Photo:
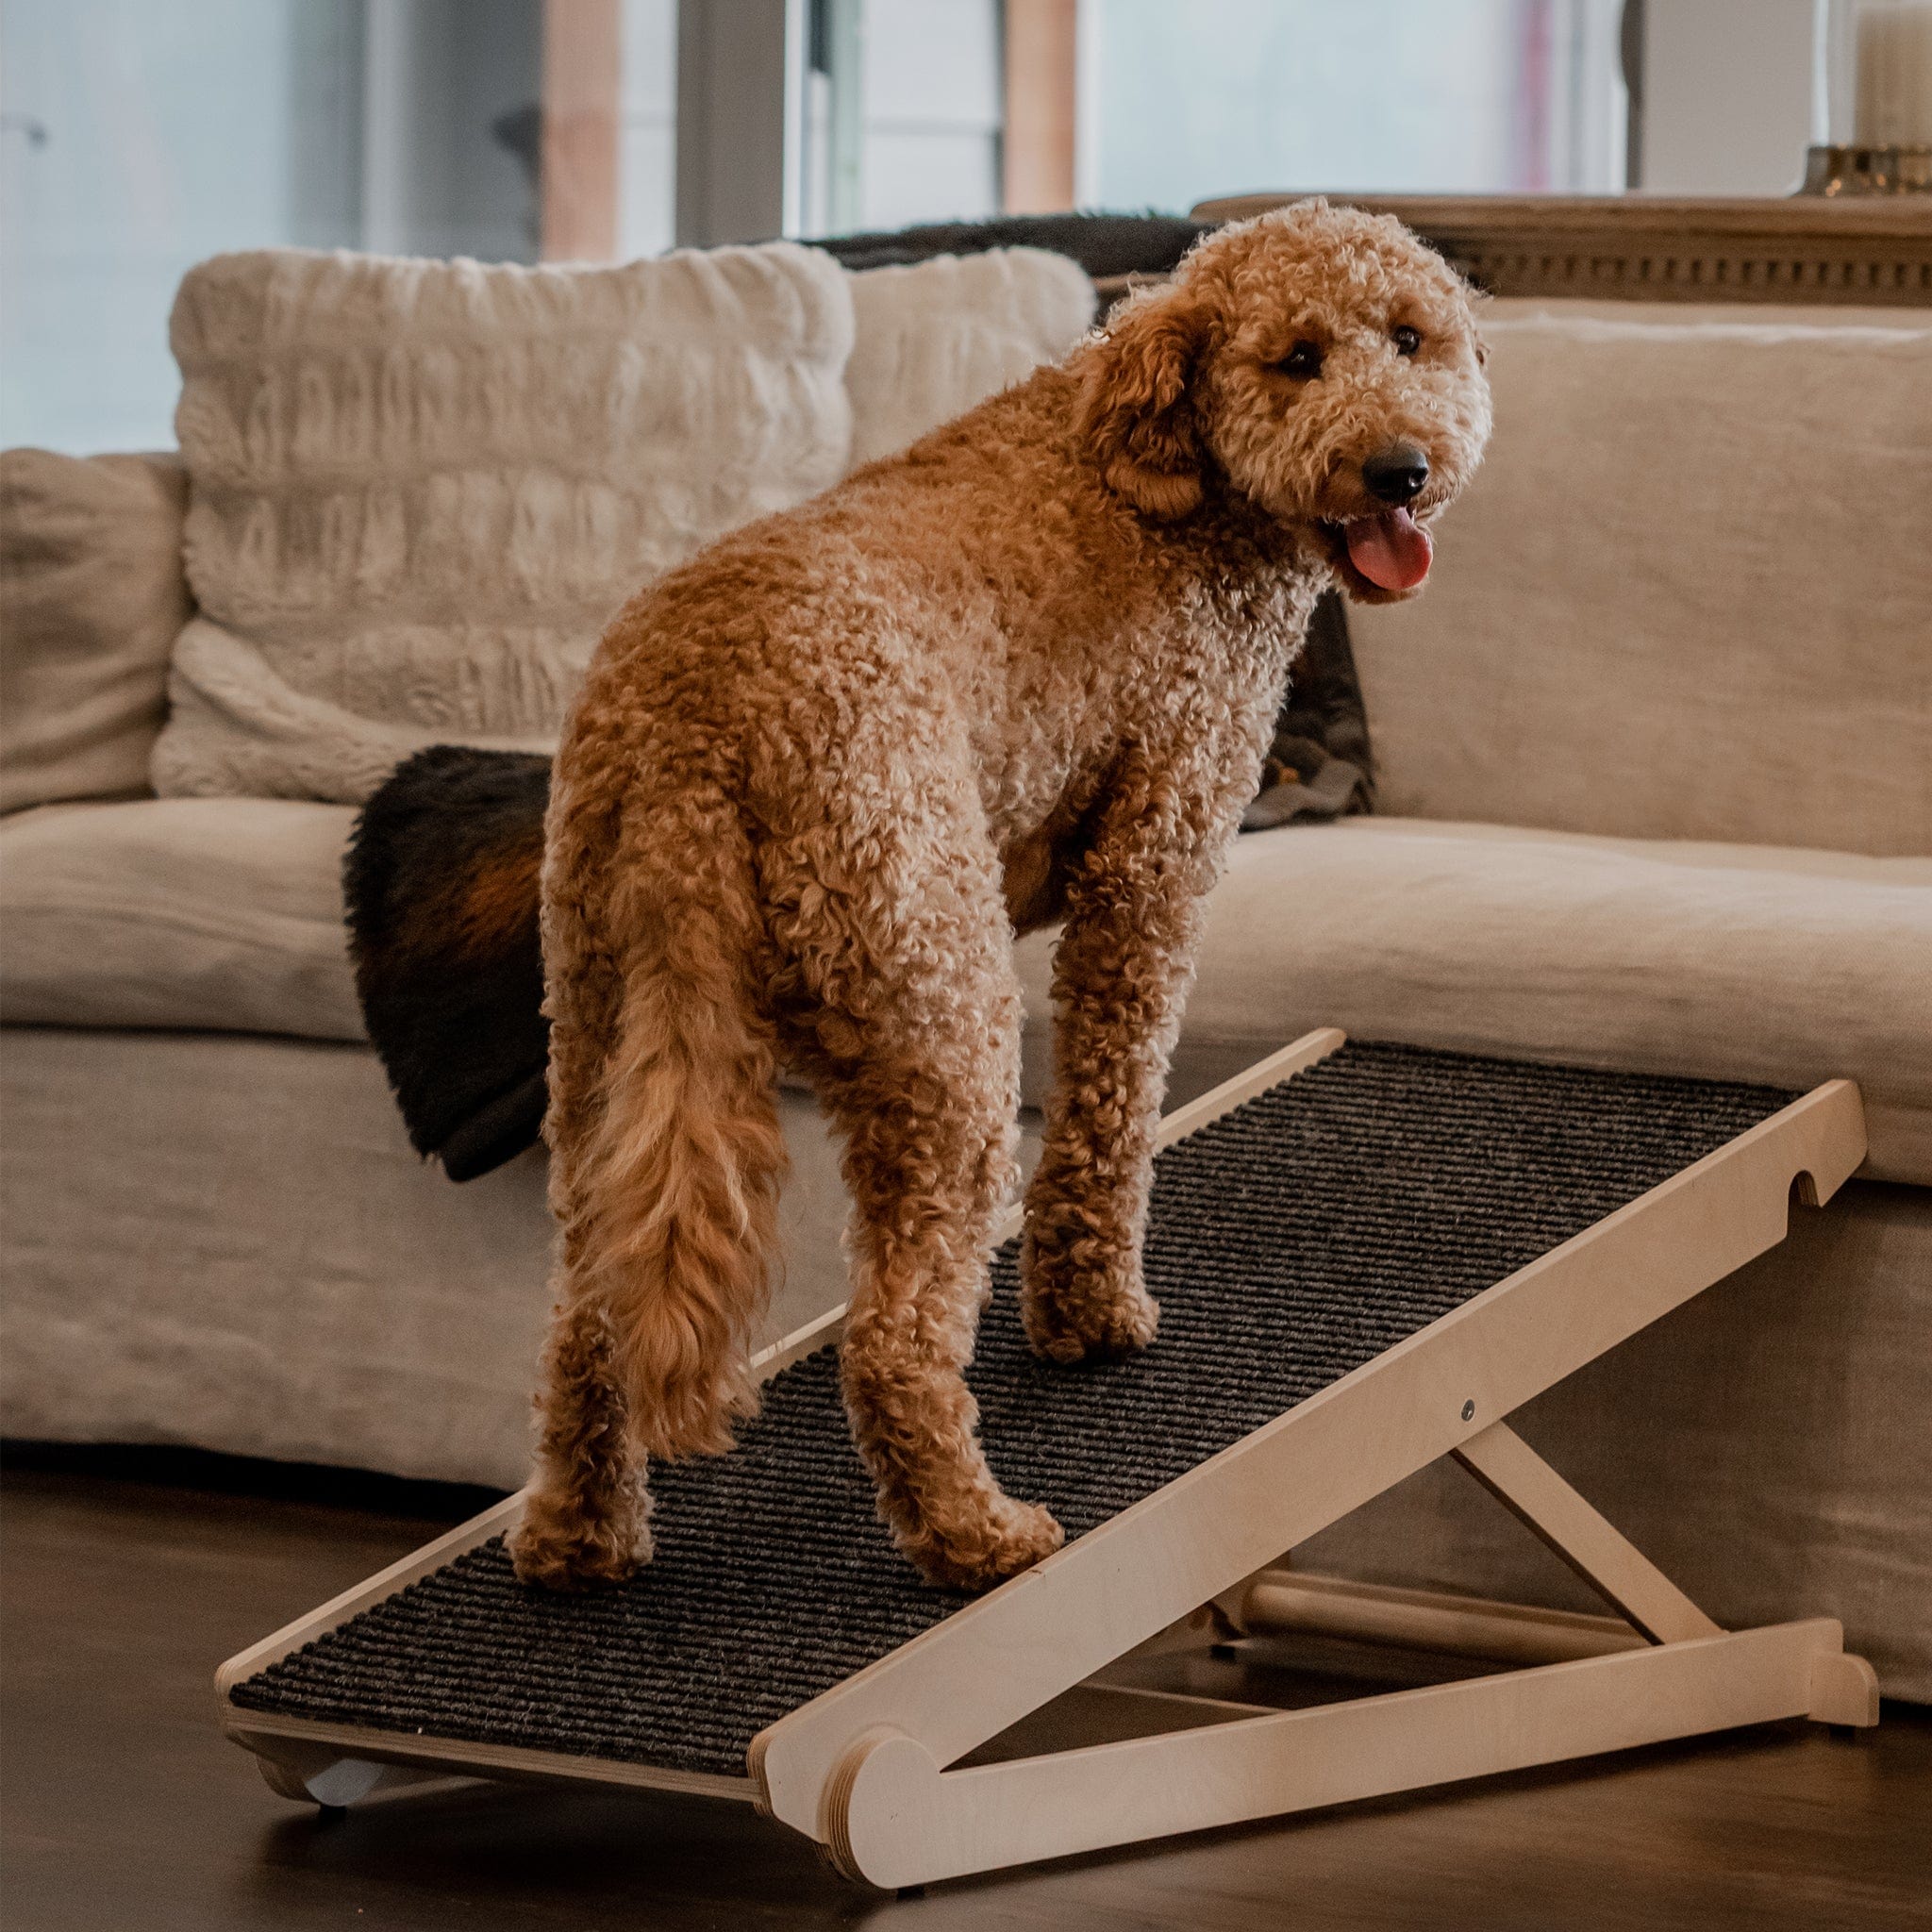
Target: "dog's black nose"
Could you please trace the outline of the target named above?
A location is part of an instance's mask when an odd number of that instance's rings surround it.
[[[1426,455],[1414,445],[1403,443],[1384,449],[1362,462],[1362,477],[1367,490],[1378,499],[1394,507],[1407,506],[1420,494],[1427,481],[1429,468]]]

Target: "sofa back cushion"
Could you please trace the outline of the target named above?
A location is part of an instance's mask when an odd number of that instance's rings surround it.
[[[645,581],[742,522],[802,501],[858,463],[892,452],[1072,346],[1091,320],[1094,291],[1075,263],[1041,250],[1015,249],[850,275],[824,253],[783,243],[670,257],[618,268],[532,269],[268,251],[216,258],[184,279],[172,326],[185,384],[176,424],[192,485],[187,567],[200,610],[175,651],[171,716],[152,762],[161,794],[251,794],[359,802],[401,758],[433,741],[546,751],[606,621]]]
[[[21,447],[0,454],[0,812],[68,799],[144,793],[150,755],[164,714],[168,661],[190,608],[180,558],[187,478],[172,456],[112,455],[82,458]]]
[[[852,465],[857,466],[893,453],[1072,348],[1092,320],[1096,293],[1085,272],[1069,258],[1035,248],[1010,248],[855,273],[849,278],[855,311],[855,344],[846,377],[853,408]]]
[[[176,429],[191,481],[186,571],[199,610],[175,649],[170,716],[152,760],[156,791],[361,800],[404,756],[438,741],[537,748],[548,743],[606,621],[640,584],[738,524],[805,499],[843,472],[851,438],[844,373],[854,318],[843,272],[824,253],[780,242],[594,269],[526,268],[275,250],[219,256],[184,278],[171,331],[184,380]]]
[[[1722,840],[1890,855],[1932,854],[1932,317],[1904,309],[1892,327],[1493,314],[1486,321],[1497,415],[1490,455],[1466,497],[1443,520],[1433,580],[1415,603],[1351,613],[1388,812],[1639,837]]]

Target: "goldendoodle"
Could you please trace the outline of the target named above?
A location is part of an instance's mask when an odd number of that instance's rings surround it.
[[[981,1588],[1046,1556],[1062,1534],[1046,1508],[1004,1495],[984,1460],[963,1376],[988,1282],[991,1235],[1013,1178],[1022,1004],[1011,954],[1015,932],[1056,919],[1056,1082],[1026,1208],[1023,1313],[1035,1347],[1061,1362],[1147,1345],[1158,1318],[1139,1269],[1158,1111],[1208,893],[1249,797],[1311,605],[1330,583],[1372,601],[1410,595],[1430,568],[1429,525],[1479,462],[1491,415],[1470,293],[1443,260],[1393,221],[1309,201],[1206,237],[1167,285],[1141,292],[1069,357],[800,508],[745,527],[649,586],[610,625],[565,731],[547,825],[542,913],[552,1055],[547,1128],[561,1248],[535,1483],[512,1551],[523,1578],[566,1589],[623,1577],[651,1554],[643,1457],[721,1452],[756,1403],[747,1342],[763,1305],[784,1156],[774,1081],[780,1061],[807,1074],[843,1138],[855,1274],[841,1365],[852,1431],[901,1549],[932,1579]]]

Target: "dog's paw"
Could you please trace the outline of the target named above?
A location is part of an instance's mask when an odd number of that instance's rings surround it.
[[[559,1592],[579,1592],[623,1583],[651,1559],[653,1549],[644,1506],[609,1515],[589,1514],[580,1506],[537,1495],[528,1500],[523,1518],[507,1541],[513,1569],[520,1582]]]
[[[930,1582],[972,1591],[984,1591],[1032,1566],[1060,1547],[1065,1538],[1061,1527],[1044,1506],[1022,1504],[1001,1494],[988,1516],[938,1530],[928,1526],[920,1535],[901,1539],[901,1549]]]
[[[1159,1306],[1138,1282],[1124,1289],[1053,1294],[1030,1291],[1023,1295],[1023,1324],[1035,1353],[1066,1365],[1091,1359],[1116,1359],[1144,1349],[1154,1341],[1159,1323]]]

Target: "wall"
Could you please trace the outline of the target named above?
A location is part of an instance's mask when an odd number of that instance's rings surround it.
[[[1687,194],[1780,195],[1790,192],[1803,176],[1807,145],[1824,133],[1814,133],[1814,50],[1816,43],[1816,0],[1645,0],[1643,29],[1644,81],[1641,186],[1646,192]]]

